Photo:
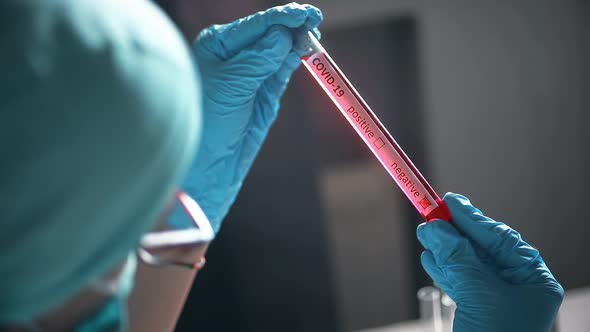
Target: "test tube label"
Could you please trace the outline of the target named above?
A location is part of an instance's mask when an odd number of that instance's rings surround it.
[[[366,110],[358,95],[348,80],[339,74],[339,70],[336,70],[336,66],[326,53],[318,52],[302,60],[303,64],[314,77],[366,144],[412,203],[423,215],[427,215],[439,205],[429,193],[390,141],[386,138],[373,118],[369,114],[370,110]]]

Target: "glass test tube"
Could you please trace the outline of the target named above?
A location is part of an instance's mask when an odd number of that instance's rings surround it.
[[[307,56],[302,57],[301,61],[351,125],[366,144],[424,219],[428,222],[439,218],[450,222],[450,214],[446,205],[439,197],[373,112],[312,33],[307,31],[307,34],[299,34],[297,42],[299,47],[306,51]]]
[[[419,302],[419,308],[420,320],[432,323],[432,332],[443,332],[443,325],[441,307],[441,295],[440,291],[436,288],[431,286],[427,286],[419,289],[417,293],[417,297]]]

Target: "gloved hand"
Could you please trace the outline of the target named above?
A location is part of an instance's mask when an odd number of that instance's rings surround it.
[[[277,114],[280,99],[294,70],[299,66],[301,53],[293,47],[293,34],[297,28],[314,31],[318,35],[317,27],[322,20],[322,13],[314,6],[293,3],[283,6],[275,7],[225,25],[214,25],[201,32],[194,46],[194,55],[202,77],[203,93],[203,135],[197,155],[183,188],[194,197],[209,219],[216,232],[234,200]]]
[[[522,240],[520,234],[503,223],[493,220],[483,215],[481,211],[472,206],[468,199],[458,194],[448,194],[443,198],[450,210],[452,217],[452,224],[442,221],[421,224],[417,230],[418,239],[427,250],[422,253],[422,265],[432,278],[457,304],[454,322],[454,331],[536,331],[549,331],[552,325],[563,298],[563,289],[551,273],[537,250]]]

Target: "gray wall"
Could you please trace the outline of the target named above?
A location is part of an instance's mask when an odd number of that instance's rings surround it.
[[[335,28],[360,21],[369,21],[379,17],[412,14],[417,20],[421,37],[421,63],[427,131],[427,143],[435,184],[439,192],[452,191],[466,194],[490,216],[505,221],[519,230],[529,242],[540,248],[547,262],[562,283],[570,288],[588,284],[590,280],[590,266],[586,263],[586,239],[590,234],[585,218],[588,177],[584,172],[588,165],[589,137],[585,127],[588,122],[588,61],[583,59],[588,57],[588,3],[584,1],[466,1],[402,1],[368,0],[360,2],[347,0],[314,2],[324,10],[327,28]]]

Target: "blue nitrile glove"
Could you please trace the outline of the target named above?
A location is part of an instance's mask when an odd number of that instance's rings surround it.
[[[194,46],[194,56],[201,72],[203,91],[203,130],[201,144],[194,162],[183,187],[196,199],[209,219],[216,233],[234,200],[277,114],[280,99],[293,72],[300,64],[300,54],[293,46],[293,34],[297,28],[312,30],[317,34],[317,27],[322,20],[322,13],[313,6],[293,3],[283,6],[275,7],[228,24],[211,26],[200,33]]]
[[[495,221],[483,215],[481,211],[472,206],[469,200],[464,196],[449,193],[443,197],[451,212],[453,225],[443,221],[421,224],[417,231],[418,239],[427,250],[422,255],[422,265],[432,278],[457,304],[454,322],[454,331],[520,331],[549,331],[553,323],[563,298],[563,289],[551,273],[537,250],[522,240],[518,233],[503,223]]]

